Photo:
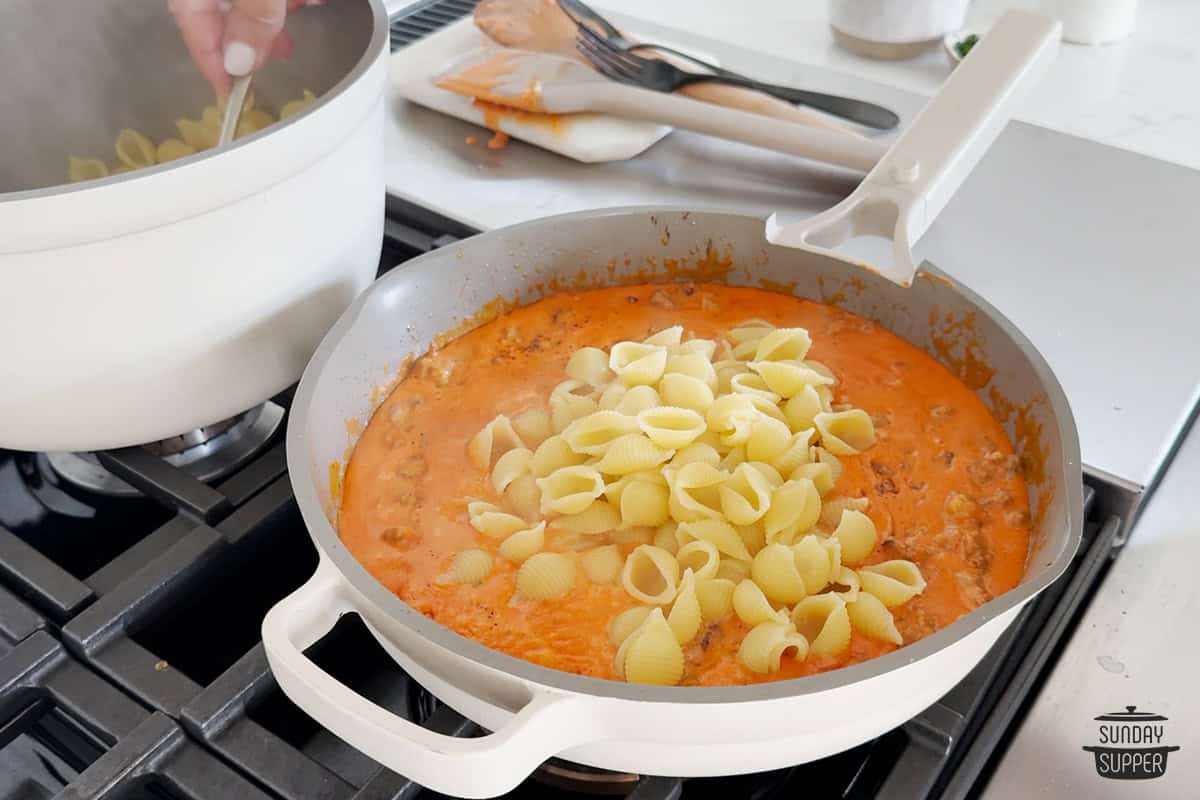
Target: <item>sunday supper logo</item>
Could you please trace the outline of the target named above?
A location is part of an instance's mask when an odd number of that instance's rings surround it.
[[[1126,710],[1102,715],[1095,718],[1098,723],[1098,744],[1083,746],[1083,750],[1093,753],[1097,772],[1101,777],[1109,779],[1138,780],[1158,778],[1165,774],[1168,754],[1181,748],[1164,744],[1167,717],[1149,712],[1138,711],[1135,706],[1126,706]]]

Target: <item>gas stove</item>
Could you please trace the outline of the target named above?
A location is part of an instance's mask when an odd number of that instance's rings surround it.
[[[207,458],[222,461],[225,447],[241,461],[218,478],[202,481],[162,445],[98,453],[85,460],[122,486],[85,481],[55,456],[0,451],[0,798],[257,798],[281,800],[328,798],[432,798],[436,795],[387,770],[333,736],[292,705],[272,678],[258,634],[265,611],[312,575],[317,559],[295,504],[285,466],[281,424],[246,458],[244,442],[219,440],[227,425],[179,439],[208,446]],[[949,694],[916,718],[872,742],[827,759],[785,770],[719,779],[684,779],[611,773],[552,759],[509,796],[516,798],[565,798],[604,795],[649,800],[712,796],[764,799],[816,792],[818,796],[900,798],[966,797],[976,791],[1106,565],[1122,528],[1120,517],[1100,513],[1094,499],[1114,490],[1098,481],[1087,490],[1089,514],[1084,546],[1068,574],[1028,607],[983,663]],[[441,732],[477,736],[482,730],[440,703],[397,668],[354,615],[348,615],[309,652],[328,672],[372,700]],[[402,214],[395,207],[387,223],[380,271],[455,240],[469,231],[427,212]],[[255,413],[276,422],[287,414],[287,392]]]

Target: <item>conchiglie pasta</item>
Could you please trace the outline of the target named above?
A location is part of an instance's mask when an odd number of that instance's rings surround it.
[[[729,580],[737,584],[749,577],[750,573],[750,562],[727,558],[720,561],[715,577],[717,578]]]
[[[697,410],[668,406],[661,406],[641,411],[637,416],[637,422],[642,432],[656,445],[665,449],[677,450],[688,446],[707,429],[704,418]]]
[[[669,492],[667,488],[647,481],[634,481],[622,491],[620,498],[620,517],[625,526],[647,526],[656,527],[669,521],[670,517],[668,508]]]
[[[730,375],[729,386],[729,391],[736,394],[744,394],[750,396],[758,396],[772,403],[778,403],[781,399],[779,395],[770,389],[762,377],[752,372],[742,372]],[[734,362],[740,364],[743,362]]]
[[[869,506],[869,500],[865,497],[848,498],[844,497],[837,497],[826,500],[822,505],[819,522],[822,527],[828,530],[834,530],[839,523],[845,510],[865,511]]]
[[[450,583],[472,585],[478,585],[489,575],[493,567],[493,558],[487,551],[477,548],[472,548],[462,551],[455,556],[447,572],[437,578],[435,582],[445,584]]]
[[[676,452],[670,463],[671,467],[678,468],[691,463],[705,463],[715,468],[721,462],[721,454],[710,444],[696,442]]]
[[[676,530],[675,523],[671,522],[667,522],[655,529],[652,539],[650,543],[676,556],[679,549],[680,549],[676,538]]]
[[[769,620],[775,620],[779,619],[779,614],[769,601],[761,587],[754,580],[742,579],[736,586],[731,599],[733,609],[738,618],[747,624],[753,626]]]
[[[732,524],[742,526],[751,525],[759,520],[767,513],[772,498],[772,488],[768,479],[763,472],[748,463],[742,463],[735,468],[731,477],[719,487],[722,509],[725,516]]]
[[[597,403],[590,395],[591,387],[579,381],[569,380],[557,385],[551,393],[549,401],[551,421],[554,432],[561,433],[574,421],[585,417],[597,410]]]
[[[703,620],[709,622],[716,622],[726,617],[733,610],[732,599],[736,586],[733,581],[714,577],[709,579],[697,579],[696,586],[696,595],[700,608]]]
[[[541,513],[577,514],[585,510],[604,490],[604,481],[599,471],[594,468],[580,465],[560,468],[546,477],[537,479],[536,483],[541,493]]]
[[[784,653],[792,652],[798,662],[804,660],[808,653],[808,643],[803,636],[796,632],[790,622],[783,622],[776,620],[769,620],[757,624],[744,638],[739,649],[738,658],[751,671],[761,674],[779,671]]]
[[[707,339],[692,339],[687,341],[683,341],[676,345],[667,347],[671,355],[681,355],[696,354],[700,355],[705,359],[711,362],[716,352],[718,345],[716,341]]]
[[[711,392],[715,392],[718,388],[718,379],[714,368],[708,357],[700,353],[688,353],[669,356],[665,370],[664,377],[669,374],[679,374],[688,376],[701,381],[707,385]]]
[[[678,563],[673,555],[664,549],[650,545],[641,545],[634,549],[626,559],[622,571],[621,582],[623,587],[629,595],[642,602],[652,605],[665,605],[673,600],[677,591],[680,571]]]
[[[498,458],[492,470],[491,477],[493,486],[498,493],[503,493],[508,486],[520,476],[529,472],[533,453],[525,448],[516,448],[506,452]]]
[[[815,432],[813,429],[804,429],[791,435],[782,451],[770,461],[773,468],[783,475],[793,476],[797,469],[811,462],[811,453],[810,442]],[[799,477],[807,477],[803,475]]]
[[[855,601],[860,591],[861,584],[858,573],[848,567],[842,566],[839,575],[831,581],[829,588],[831,593],[836,594],[848,603]]]
[[[609,584],[616,583],[619,579],[623,564],[623,559],[619,547],[614,544],[600,546],[580,553],[580,566],[588,580],[595,584]]]
[[[637,419],[625,415],[616,411],[606,411],[600,410],[572,422],[561,432],[561,437],[574,452],[593,456],[603,455],[614,441],[623,436],[637,432],[639,428]]]
[[[752,557],[737,530],[726,521],[719,519],[705,519],[696,521],[679,523],[676,536],[682,537],[681,544],[693,540],[707,541],[713,544],[720,553],[739,560],[748,560]]]
[[[799,431],[813,427],[815,416],[824,410],[824,405],[816,387],[809,385],[804,387],[787,401],[784,411],[787,422],[793,431]]]
[[[523,448],[524,444],[514,429],[509,418],[504,415],[498,415],[473,437],[468,444],[468,453],[472,461],[480,470],[487,471],[498,457],[515,448]]]
[[[834,571],[829,550],[824,547],[820,538],[811,534],[803,537],[789,548],[797,571],[803,580],[809,594],[815,594],[824,588],[834,576],[840,572],[840,564]]]
[[[591,347],[584,347],[574,352],[568,360],[565,371],[569,378],[597,387],[601,386],[611,380],[612,374],[608,366],[608,354],[599,348]]]
[[[785,399],[794,397],[807,386],[818,386],[831,382],[827,378],[798,361],[755,361],[748,364],[749,368],[760,376],[770,391]]]
[[[156,146],[145,135],[135,130],[126,128],[119,132],[115,144],[115,150],[119,162],[132,169],[137,169],[155,164],[157,160]]]
[[[195,148],[180,139],[172,138],[168,138],[159,143],[156,148],[156,161],[159,163],[166,163],[181,158],[189,156],[197,152]]]
[[[532,527],[517,531],[505,538],[498,547],[498,552],[500,556],[513,563],[522,563],[543,549],[545,545],[545,533],[546,523],[543,521]]]
[[[677,546],[676,559],[680,567],[688,569],[694,572],[698,578],[703,580],[714,578],[721,563],[721,556],[715,545],[710,542],[701,540],[692,540],[681,546]]]
[[[621,513],[610,504],[601,500],[597,500],[580,512],[559,517],[551,523],[554,528],[560,528],[581,534],[590,535],[605,533],[617,529],[621,523]]]
[[[630,342],[626,341],[615,344],[610,350],[608,366],[616,375],[619,382],[628,387],[643,385],[652,385],[658,382],[663,375],[666,365],[668,354],[665,346]]]
[[[713,366],[718,378],[718,386],[717,391],[723,395],[735,391],[733,381],[738,375],[750,374],[744,362],[730,359],[714,362]],[[760,381],[756,376],[752,376]]]
[[[644,339],[642,344],[666,347],[678,346],[681,342],[683,331],[683,327],[679,325],[675,325],[661,330]]]
[[[874,426],[871,417],[862,409],[851,409],[846,411],[818,413],[814,418],[814,424],[820,434],[822,445],[826,450],[836,455],[854,455],[860,453],[873,445],[875,440]]]
[[[752,422],[750,434],[745,443],[747,460],[769,463],[784,453],[791,443],[792,433],[786,423],[768,416],[760,416]]]
[[[661,609],[654,609],[640,627],[625,640],[618,652],[618,671],[628,682],[656,685],[676,685],[682,679],[684,670],[684,658],[682,650]]]
[[[751,434],[752,424],[758,416],[756,408],[750,395],[740,394],[729,394],[716,399],[707,410],[706,419],[709,429],[719,435],[721,446],[730,447],[744,444]]]
[[[798,481],[806,479],[812,481],[820,496],[828,494],[834,488],[834,482],[830,465],[826,463],[811,462],[802,464],[793,469],[789,476],[790,480]]]
[[[852,627],[869,637],[901,645],[904,641],[896,626],[891,612],[877,597],[865,591],[859,591],[855,600],[847,604],[847,610]]]
[[[671,373],[663,376],[659,384],[659,394],[666,405],[693,410],[703,414],[714,404],[714,391],[702,380],[685,374]]]
[[[530,464],[531,471],[534,476],[540,478],[545,477],[564,467],[580,465],[587,460],[587,455],[575,452],[561,435],[552,435],[539,444],[533,455]]]
[[[834,594],[823,594],[808,597],[797,603],[791,614],[791,620],[798,633],[808,641],[810,654],[821,656],[833,656],[845,651],[850,642],[852,630],[845,603],[842,598]]]
[[[520,517],[503,511],[496,505],[482,501],[473,501],[468,504],[468,513],[471,526],[481,533],[491,538],[502,539],[518,530],[527,527],[526,521]]]
[[[751,577],[769,600],[776,604],[793,604],[807,595],[807,589],[792,552],[788,547],[780,544],[768,544],[754,556],[751,567]]]
[[[532,520],[540,514],[541,502],[541,492],[533,475],[527,473],[519,476],[508,485],[504,492],[504,496],[514,511],[527,520]]]
[[[631,433],[617,438],[609,444],[599,462],[595,463],[595,468],[604,474],[621,476],[650,469],[667,461],[674,454],[674,450],[665,450],[655,445],[651,440],[641,433]]]
[[[669,506],[672,517],[678,522],[696,521],[703,519],[716,519],[722,516],[719,487],[729,475],[704,462],[695,462],[667,472],[670,493]]]
[[[515,431],[524,443],[530,447],[537,447],[553,434],[552,422],[548,412],[540,408],[530,408],[518,414],[512,418],[512,424]]]
[[[289,101],[282,106],[279,116],[281,120],[285,119],[304,110],[314,103],[317,98],[311,91],[305,89],[300,99]]]
[[[821,499],[812,481],[805,479],[787,481],[773,492],[770,506],[763,519],[767,542],[772,543],[791,544],[815,525],[821,514]]]
[[[807,331],[802,328],[778,328],[765,334],[759,341],[755,353],[754,361],[790,361],[803,359],[811,346],[811,339]]]
[[[575,564],[571,557],[562,553],[542,552],[533,555],[526,559],[517,572],[516,579],[517,592],[520,597],[535,600],[553,600],[566,596],[574,587],[576,580],[576,571]]]
[[[841,558],[845,564],[855,565],[862,563],[874,550],[877,540],[876,528],[870,517],[855,509],[844,509],[832,536],[838,540],[841,546]]]
[[[658,393],[653,386],[645,385],[640,385],[627,389],[621,396],[615,407],[616,411],[627,416],[636,417],[643,411],[661,405],[661,401]]]
[[[99,159],[87,159],[72,157],[68,159],[68,181],[75,182],[106,177],[110,174],[107,165]]]
[[[702,623],[702,615],[696,592],[696,577],[688,568],[684,573],[670,611],[667,617],[667,621],[678,642],[682,645],[692,640],[698,632]]]
[[[858,570],[862,591],[872,594],[889,608],[903,604],[924,590],[926,583],[916,564],[906,560],[890,560],[862,567]]]
[[[766,545],[765,533],[761,525],[744,525],[736,526],[736,529],[751,556],[756,554]]]
[[[608,631],[610,640],[614,646],[620,647],[629,636],[642,625],[653,610],[651,606],[636,606],[619,613],[610,620]]]

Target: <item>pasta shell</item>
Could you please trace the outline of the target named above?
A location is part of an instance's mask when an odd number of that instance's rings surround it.
[[[637,420],[616,411],[597,411],[569,424],[560,436],[574,452],[594,456],[604,455],[611,444],[623,436],[637,432],[639,428]]]
[[[901,645],[903,638],[896,627],[891,613],[883,603],[872,594],[861,590],[854,601],[847,604],[847,610],[852,627],[869,637]]]
[[[493,567],[493,558],[489,552],[475,547],[462,551],[455,556],[449,570],[434,581],[440,584],[457,584],[478,585],[489,575]]]
[[[729,450],[721,460],[718,465],[719,469],[725,472],[731,472],[740,465],[746,462],[745,448],[742,446],[736,446]]]
[[[821,514],[821,499],[811,479],[788,480],[773,492],[770,505],[763,519],[767,543],[791,544],[801,535],[812,529]]]
[[[642,545],[635,548],[625,561],[622,572],[621,581],[623,587],[629,595],[642,602],[652,605],[665,605],[673,600],[677,591],[680,571],[678,563],[673,555],[664,549],[650,545]]]
[[[703,416],[695,410],[669,406],[660,406],[642,411],[637,416],[638,425],[643,433],[657,446],[666,449],[677,450],[688,446],[708,428]]]
[[[691,463],[705,463],[715,468],[721,462],[721,456],[715,448],[708,444],[696,442],[676,452],[670,463],[672,467],[678,468]]]
[[[636,606],[619,613],[610,620],[608,630],[610,640],[614,646],[620,647],[632,633],[642,625],[653,610],[650,606]]]
[[[515,448],[523,448],[524,444],[513,428],[510,419],[504,415],[497,415],[468,442],[468,454],[474,464],[482,471],[487,471],[499,456]]]
[[[659,384],[659,392],[663,403],[669,406],[690,409],[703,414],[714,404],[714,392],[703,380],[687,375],[674,373],[664,375]]]
[[[528,527],[527,522],[521,518],[503,511],[493,504],[481,501],[473,501],[468,503],[468,513],[471,525],[474,529],[488,537],[496,539],[503,539],[520,529]]]
[[[598,407],[602,410],[615,410],[624,395],[628,391],[626,387],[619,383],[613,383],[604,388],[598,400]]]
[[[637,417],[642,411],[660,406],[661,402],[658,392],[652,386],[642,385],[627,389],[615,406],[616,412],[632,417]]]
[[[844,563],[854,565],[862,563],[873,551],[877,542],[877,534],[875,526],[870,517],[855,509],[844,509],[837,526],[831,535],[841,544],[841,558]]]
[[[157,163],[165,163],[194,154],[196,149],[182,140],[174,138],[168,138],[159,143],[156,148],[156,159]]]
[[[524,443],[531,447],[536,447],[552,436],[553,430],[551,418],[548,412],[540,408],[530,408],[512,418],[512,424],[515,431]]]
[[[822,401],[816,387],[810,385],[804,387],[787,401],[784,411],[787,422],[793,431],[808,429],[813,427],[815,416],[824,410]]]
[[[836,594],[848,603],[854,602],[858,596],[861,584],[858,573],[848,567],[842,566],[840,570],[838,577],[832,581],[829,587],[832,593]]]
[[[751,556],[756,554],[766,545],[765,533],[761,526],[757,525],[748,525],[736,526],[736,529]]]
[[[768,416],[760,416],[752,422],[750,435],[745,443],[747,460],[769,463],[782,454],[788,447],[791,442],[792,434],[786,423]]]
[[[869,507],[869,500],[865,497],[852,498],[844,497],[837,497],[826,500],[822,505],[819,520],[821,526],[827,530],[834,530],[840,523],[844,512],[848,510],[863,512]]]
[[[664,375],[677,374],[684,375],[703,382],[714,394],[718,388],[718,379],[712,364],[705,355],[698,353],[689,353],[669,356]]]
[[[508,486],[521,475],[529,472],[533,453],[525,448],[515,448],[505,453],[498,458],[492,470],[491,478],[493,486],[498,493],[503,493]]]
[[[619,547],[613,543],[584,551],[580,556],[580,565],[587,579],[594,584],[612,584],[619,580],[623,564],[623,559]]]
[[[713,364],[718,380],[717,393],[726,394],[737,391],[734,387],[734,378],[739,375],[750,374],[744,362],[731,359],[718,361]],[[760,380],[755,374],[754,379]]]
[[[692,340],[683,341],[676,345],[668,347],[669,352],[673,355],[678,355],[699,354],[706,360],[711,362],[716,352],[718,345],[716,341],[708,339],[690,339]]]
[[[790,474],[790,479],[796,481],[806,479],[812,481],[820,496],[824,496],[833,489],[834,483],[830,466],[826,463],[813,462],[798,465]]]
[[[770,391],[783,398],[790,398],[800,393],[804,387],[832,383],[832,381],[799,361],[755,361],[748,364],[749,368],[760,376]]]
[[[560,528],[581,534],[590,535],[605,533],[615,530],[621,523],[621,515],[619,511],[607,502],[598,500],[577,514],[565,515],[556,519],[551,523],[554,528]]]
[[[709,429],[717,433],[723,446],[730,447],[743,444],[750,436],[752,424],[757,416],[756,409],[750,396],[741,394],[729,394],[716,399],[707,410],[706,419]]]
[[[175,124],[183,141],[198,152],[214,147],[218,138],[218,131],[208,127],[198,120],[186,118],[180,118]]]
[[[546,477],[537,479],[537,486],[541,493],[541,513],[577,514],[583,511],[604,492],[604,481],[599,471],[594,468],[580,465],[560,468]]]
[[[763,378],[758,374],[751,372],[740,372],[730,376],[729,385],[729,391],[736,394],[743,394],[761,397],[771,403],[779,403],[781,399],[780,395],[771,390]],[[735,362],[740,364],[743,362]]]
[[[68,162],[68,181],[75,182],[106,177],[110,174],[107,165],[99,159],[83,159],[71,157]]]
[[[709,622],[719,621],[728,615],[733,609],[732,599],[736,584],[731,580],[716,578],[696,580],[696,595],[700,608],[703,620]]]
[[[729,523],[719,519],[707,519],[691,522],[680,523],[678,527],[678,533],[692,539],[711,542],[722,553],[738,560],[748,560],[752,557],[738,532]]]
[[[782,485],[784,481],[779,471],[774,467],[764,462],[750,461],[748,464],[762,474],[770,486],[772,490]]]
[[[617,438],[610,443],[600,460],[594,468],[607,475],[625,475],[653,468],[669,460],[674,454],[674,450],[665,450],[655,445],[651,440],[641,433],[631,433]]]
[[[766,514],[771,502],[772,488],[768,479],[761,471],[746,462],[735,468],[731,477],[719,487],[722,510],[726,518],[735,525],[745,526],[754,524]]]
[[[607,383],[613,376],[608,366],[609,355],[604,351],[594,347],[584,347],[574,352],[568,360],[565,370],[568,377],[597,387]]]
[[[546,523],[543,521],[532,527],[515,532],[504,539],[498,547],[498,552],[500,556],[513,563],[520,563],[526,560],[543,549],[545,544],[545,531]]]
[[[685,644],[693,639],[699,631],[702,621],[702,615],[696,592],[696,579],[691,570],[686,569],[680,582],[680,586],[672,605],[671,610],[667,617],[667,621],[679,644]]]
[[[620,518],[625,526],[645,526],[656,527],[669,521],[669,491],[667,487],[644,481],[633,481],[620,495]]]
[[[814,447],[812,452],[814,461],[827,465],[830,469],[831,478],[834,483],[840,479],[843,469],[841,462],[831,453],[823,447]]]
[[[768,544],[754,556],[751,566],[751,576],[754,582],[771,602],[782,605],[790,605],[805,597],[807,591],[805,582],[793,553],[787,546],[779,544]]]
[[[531,520],[539,515],[541,504],[541,492],[532,474],[522,474],[508,485],[504,493],[506,499],[514,510],[526,520]]]
[[[678,556],[677,551],[680,549],[676,538],[676,524],[673,522],[667,522],[657,528],[654,533],[652,543],[656,546],[672,554]]]
[[[738,653],[739,660],[751,671],[761,674],[779,671],[784,653],[794,651],[796,660],[801,661],[808,655],[808,643],[793,627],[790,623],[776,620],[769,620],[757,624],[744,638]]]
[[[668,353],[665,346],[653,345],[623,341],[613,345],[610,351],[608,367],[616,374],[618,381],[627,387],[642,385],[652,385],[658,382],[663,375],[666,365]]]
[[[926,583],[916,564],[906,560],[890,560],[863,567],[858,570],[862,591],[872,594],[889,608],[903,604],[924,590]]]
[[[526,560],[517,571],[516,580],[517,592],[520,597],[535,600],[548,600],[559,599],[569,594],[574,587],[576,578],[574,562],[570,556],[561,553],[541,552],[533,555]]]
[[[707,463],[696,462],[687,464],[677,470],[667,470],[667,477],[670,491],[669,506],[672,517],[679,522],[695,521],[703,519],[716,519],[722,516],[719,487],[728,477],[728,473],[716,469]]]
[[[769,361],[786,361],[803,360],[811,346],[811,339],[807,331],[802,328],[778,328],[767,333],[761,338],[755,351],[754,361],[758,362]]]
[[[698,578],[704,580],[714,578],[721,563],[721,557],[715,545],[711,542],[699,540],[693,540],[677,548],[676,559],[680,567],[688,569],[695,573]]]
[[[678,641],[664,617],[661,609],[654,609],[643,624],[621,647],[626,650],[620,667],[625,679],[629,682],[656,685],[676,685],[682,679],[684,670],[684,656]]]
[[[715,576],[717,578],[729,580],[736,584],[748,578],[750,574],[750,561],[742,561],[726,558],[728,559],[722,559]]]
[[[156,146],[143,134],[135,130],[127,128],[120,131],[115,141],[115,150],[119,162],[124,165],[133,169],[154,165],[157,160]]]
[[[642,344],[667,347],[680,345],[683,332],[683,327],[679,325],[675,325],[661,330],[646,338]]]
[[[820,435],[823,448],[836,455],[855,455],[871,447],[875,441],[874,425],[870,416],[862,409],[851,409],[847,411],[818,413],[814,418],[814,424]]]
[[[811,534],[803,537],[789,548],[792,554],[797,571],[801,577],[809,594],[814,594],[822,590],[841,569],[831,575],[831,553],[824,547],[820,538]]]
[[[845,650],[849,645],[851,637],[851,625],[845,602],[842,598],[834,594],[822,594],[808,597],[800,601],[792,611],[791,620],[798,633],[806,638],[809,643],[809,652],[814,655],[825,656],[837,655]]]
[[[590,395],[591,387],[579,381],[569,380],[559,384],[552,390],[549,401],[551,424],[554,432],[561,433],[574,421],[586,417],[597,410],[597,403]]]
[[[752,580],[744,579],[736,585],[732,595],[732,607],[738,618],[747,624],[753,626],[769,620],[777,620],[779,615],[757,583]]]
[[[282,106],[279,116],[282,120],[299,113],[307,108],[315,102],[316,96],[309,90],[305,89],[301,98],[296,100],[289,101]]]
[[[530,464],[531,471],[534,476],[540,478],[545,477],[563,467],[581,465],[587,458],[586,454],[576,453],[561,435],[552,435],[543,441],[534,452]]]
[[[729,337],[736,345],[751,340],[756,342],[760,340],[767,334],[777,329],[773,324],[760,318],[754,318],[741,322],[727,333]]]
[[[809,463],[811,459],[810,443],[815,431],[814,429],[804,429],[791,435],[782,451],[772,459],[770,463],[779,473],[795,477],[793,473],[800,467]],[[798,477],[808,477],[802,475]]]

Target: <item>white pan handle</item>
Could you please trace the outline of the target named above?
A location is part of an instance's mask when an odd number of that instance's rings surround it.
[[[879,267],[878,272],[900,285],[909,286],[916,272],[911,250],[1006,125],[1024,93],[1044,71],[1056,55],[1061,25],[1056,21],[1029,12],[1009,11],[986,33],[887,154],[877,164],[853,193],[830,209],[804,221],[783,225],[774,214],[767,222],[766,238],[774,244],[812,251],[858,264],[833,248],[858,235],[885,236],[893,239],[893,265]]]
[[[446,794],[471,798],[494,797],[512,789],[551,756],[590,737],[582,699],[546,693],[536,694],[505,726],[486,736],[462,739],[430,731],[364,698],[321,669],[302,652],[327,633],[343,613],[356,610],[352,595],[334,566],[323,559],[314,577],[271,609],[263,623],[262,638],[271,669],[284,692],[298,706],[326,728],[378,762],[420,784]]]

